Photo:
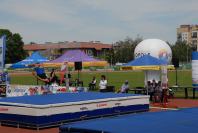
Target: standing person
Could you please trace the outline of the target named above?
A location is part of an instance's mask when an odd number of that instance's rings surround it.
[[[100,92],[106,92],[107,90],[107,81],[105,75],[102,75],[101,78],[99,85]]]
[[[67,73],[68,69],[68,62],[64,62],[60,69],[60,84],[62,84],[64,80],[65,74]]]

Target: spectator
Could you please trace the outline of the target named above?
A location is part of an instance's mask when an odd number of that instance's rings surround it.
[[[40,64],[37,64],[35,68],[34,67],[33,75],[38,79],[46,83],[47,84],[48,84],[50,80],[48,78],[43,67],[42,68]]]
[[[68,62],[64,62],[60,69],[60,84],[62,84],[63,83],[65,78],[64,79],[66,72],[67,74],[68,68]]]
[[[55,73],[55,69],[53,68],[50,74],[50,83],[58,83],[60,86],[60,82],[58,78]]]
[[[107,81],[105,75],[102,75],[101,78],[99,85],[99,88],[100,92],[106,92],[107,90]]]
[[[146,87],[148,91],[148,95],[150,95],[150,101],[152,101],[152,98],[154,94],[154,89],[151,82],[149,81],[147,81],[147,86]]]
[[[128,80],[126,80],[121,87],[121,93],[128,93],[129,87],[129,85]]]
[[[90,84],[89,82],[89,89],[92,90],[96,87],[96,83],[97,81],[95,76],[94,76],[91,82]]]

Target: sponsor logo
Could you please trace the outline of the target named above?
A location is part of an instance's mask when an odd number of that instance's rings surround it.
[[[107,105],[107,103],[101,103],[97,104],[97,107],[106,107]]]
[[[88,108],[86,107],[81,107],[80,110],[88,110]]]
[[[2,108],[4,107],[0,108],[0,111],[8,111],[8,108]]]
[[[145,55],[150,55],[150,53],[148,52],[138,52],[136,53],[135,54],[135,58],[137,58],[141,57]]]
[[[116,107],[117,106],[121,105],[121,103],[115,103]]]

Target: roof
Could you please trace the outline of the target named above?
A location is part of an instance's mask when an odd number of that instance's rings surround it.
[[[11,66],[11,68],[26,68],[31,67],[29,65],[37,63],[42,63],[50,60],[48,60],[48,59],[44,57],[38,52],[34,52],[33,54],[32,52],[32,55],[28,57],[23,60],[16,63]]]
[[[98,42],[63,42],[59,43],[54,43],[38,44],[28,44],[24,45],[24,50],[39,50],[54,49],[62,49],[60,48],[69,49],[78,49],[89,48],[93,48],[97,50],[107,49],[111,49],[112,47],[112,45],[110,44],[106,44]]]
[[[144,55],[144,56],[137,58],[136,59],[131,61],[126,64],[122,65],[125,66],[149,66],[158,65],[156,66],[167,64],[167,62],[165,60],[159,59],[149,55]]]

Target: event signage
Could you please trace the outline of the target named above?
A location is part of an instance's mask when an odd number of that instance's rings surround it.
[[[198,86],[198,52],[192,52],[192,85],[194,86]]]
[[[5,46],[6,41],[6,37],[4,34],[0,39],[0,69],[3,70],[4,68],[5,54],[6,44]]]

